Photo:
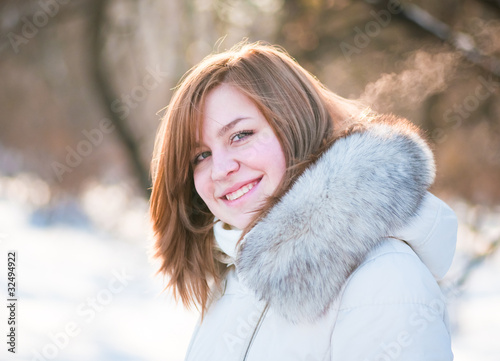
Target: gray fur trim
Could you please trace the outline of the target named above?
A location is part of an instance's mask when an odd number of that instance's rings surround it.
[[[269,212],[243,239],[236,262],[239,277],[246,286],[253,290],[258,298],[268,302],[274,310],[291,322],[314,321],[327,311],[349,276],[369,252],[392,230],[403,226],[417,211],[427,189],[434,180],[435,168],[432,152],[422,138],[405,128],[382,123],[368,125],[364,130],[339,139],[312,165],[299,177],[292,187]]]

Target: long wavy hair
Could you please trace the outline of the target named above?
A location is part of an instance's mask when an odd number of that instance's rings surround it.
[[[167,286],[187,307],[200,305],[203,316],[211,296],[211,291],[219,286],[226,266],[219,262],[215,252],[213,228],[214,217],[195,190],[191,158],[203,117],[202,111],[207,94],[216,87],[224,83],[235,87],[253,102],[269,123],[280,143],[285,157],[287,168],[281,184],[245,231],[249,230],[289,187],[307,164],[340,134],[346,125],[359,118],[363,111],[358,103],[343,98],[331,92],[301,66],[281,48],[257,42],[249,44],[244,42],[227,51],[210,55],[186,73],[177,86],[157,133],[151,167],[153,183],[150,208],[154,234],[154,256],[160,260],[161,264],[158,272],[168,277],[169,281]]]

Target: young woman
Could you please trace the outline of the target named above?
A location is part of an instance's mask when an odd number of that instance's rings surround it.
[[[372,113],[330,92],[283,51],[271,46],[256,44],[241,44],[227,52],[210,56],[188,72],[175,92],[157,136],[153,161],[153,186],[151,212],[155,234],[156,255],[162,262],[160,271],[169,277],[169,285],[187,306],[200,306],[202,316],[187,352],[186,360],[452,360],[445,301],[436,280],[445,275],[454,253],[457,226],[454,214],[445,204],[426,191],[434,179],[435,168],[432,152],[414,127],[404,120]]]

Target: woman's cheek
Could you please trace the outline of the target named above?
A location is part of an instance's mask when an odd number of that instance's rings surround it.
[[[254,146],[250,146],[242,151],[242,157],[247,161],[248,161],[252,162],[258,155],[258,151],[256,147]]]
[[[261,159],[265,152],[265,144],[263,144],[261,139],[256,136],[251,142],[240,149],[239,154],[239,158],[247,162],[252,163],[257,160],[259,162],[263,159]]]

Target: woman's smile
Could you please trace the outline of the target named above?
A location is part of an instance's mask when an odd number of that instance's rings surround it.
[[[242,187],[233,192],[228,192],[224,197],[225,199],[230,201],[234,201],[240,198],[254,188],[260,181],[260,179],[259,179],[246,184]]]

